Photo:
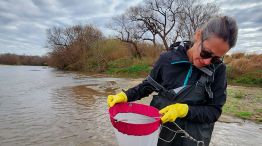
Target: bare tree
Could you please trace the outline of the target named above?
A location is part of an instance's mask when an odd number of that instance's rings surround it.
[[[204,3],[200,1],[190,0],[183,0],[183,12],[182,12],[180,17],[183,22],[183,26],[181,30],[181,35],[184,39],[191,40],[195,31],[199,28],[214,15],[218,15],[219,11],[219,8],[214,4],[216,3]]]
[[[155,41],[155,37],[156,35],[160,37],[167,51],[169,49],[168,42],[171,40],[177,39],[178,36],[180,31],[176,28],[180,28],[181,23],[179,23],[180,16],[179,14],[181,13],[182,9],[182,3],[178,0],[145,0],[143,5],[138,6],[136,7],[130,8],[130,12],[129,15],[131,19],[131,20],[143,23],[147,30],[151,32],[152,36],[153,36],[152,41]]]
[[[127,17],[132,21],[135,23],[137,23],[137,27],[138,27],[140,31],[143,35],[140,36],[143,38],[141,39],[147,41],[145,40],[152,41],[154,45],[155,47],[156,45],[156,38],[157,32],[155,30],[157,29],[154,26],[154,24],[141,19],[142,18],[138,18],[139,16],[144,15],[145,11],[144,13],[143,7],[139,6],[135,6],[137,7],[131,7],[127,12]],[[151,36],[153,37],[150,37]]]
[[[140,30],[144,28],[139,25],[141,24],[135,23],[129,19],[126,14],[124,14],[120,15],[113,18],[113,21],[111,25],[110,23],[110,28],[116,31],[117,33],[117,38],[124,42],[131,44],[132,44],[133,48],[134,46],[135,51],[134,56],[141,58],[141,53],[138,47],[138,43],[144,33],[144,32]]]

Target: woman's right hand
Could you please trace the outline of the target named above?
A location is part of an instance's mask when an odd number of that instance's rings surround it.
[[[115,104],[123,102],[127,102],[128,100],[128,99],[125,93],[123,91],[115,95],[108,95],[107,102],[107,103],[109,107],[113,107]]]

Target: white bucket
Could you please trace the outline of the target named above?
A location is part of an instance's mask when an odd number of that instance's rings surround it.
[[[113,107],[109,109],[110,117],[113,127],[114,125],[114,130],[119,146],[157,146],[158,139],[160,131],[160,116],[158,111],[159,110],[155,108],[150,106],[134,103],[120,103],[122,104],[118,104]]]

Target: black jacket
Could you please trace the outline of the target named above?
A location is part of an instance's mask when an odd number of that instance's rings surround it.
[[[151,77],[167,89],[173,89],[181,86],[185,83],[189,85],[194,84],[198,81],[203,72],[194,66],[193,65],[192,72],[188,77],[188,71],[191,65],[187,56],[187,48],[180,45],[177,49],[160,54],[160,57],[155,64],[150,74]],[[201,105],[192,105],[188,103],[189,107],[189,111],[187,115],[184,119],[194,122],[205,123],[212,123],[218,120],[219,116],[220,116],[222,111],[222,107],[226,100],[226,89],[227,85],[226,78],[226,67],[223,63],[215,70],[214,75],[214,81],[211,85],[211,89],[213,92],[213,100],[208,100],[205,104]],[[145,80],[142,83],[125,91],[126,95],[127,93],[128,101],[133,101],[138,100],[149,95],[155,90],[153,86]],[[189,98],[194,98],[193,96]]]

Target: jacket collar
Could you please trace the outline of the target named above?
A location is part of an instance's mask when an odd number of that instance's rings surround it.
[[[187,57],[187,52],[188,48],[186,48],[182,45],[179,45],[176,49],[172,50],[171,64],[177,64],[178,62],[185,63],[190,63],[189,60],[188,55]]]

